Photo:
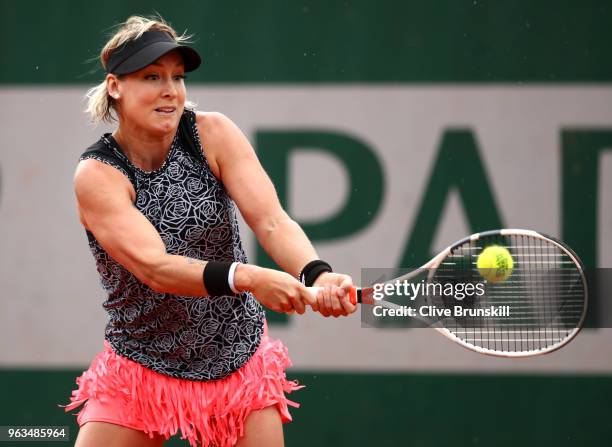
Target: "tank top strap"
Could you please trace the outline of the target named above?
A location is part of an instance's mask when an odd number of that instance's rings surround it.
[[[185,109],[180,121],[178,130],[180,143],[183,149],[198,160],[206,164],[207,164],[200,142],[197,129],[196,118],[195,112],[191,110]]]

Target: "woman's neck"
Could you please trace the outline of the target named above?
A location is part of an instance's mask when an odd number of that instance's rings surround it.
[[[168,154],[174,137],[174,133],[163,135],[154,135],[134,129],[130,129],[125,124],[121,124],[112,135],[131,162],[138,167],[146,171],[153,171],[162,166]]]

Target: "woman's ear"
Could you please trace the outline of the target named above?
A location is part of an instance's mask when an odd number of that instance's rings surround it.
[[[112,74],[108,74],[106,80],[107,78],[107,89],[108,93],[113,99],[118,100],[120,97],[119,87],[119,83],[117,78],[116,76]]]

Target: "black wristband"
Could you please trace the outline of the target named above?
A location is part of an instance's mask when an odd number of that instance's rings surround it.
[[[208,261],[203,272],[203,280],[205,288],[210,296],[230,295],[234,295],[234,293],[231,289],[228,281],[229,273],[232,262],[228,262]]]
[[[300,274],[299,279],[305,286],[310,287],[314,284],[315,280],[324,272],[333,272],[332,268],[327,262],[320,260],[315,260],[308,263],[302,270]]]

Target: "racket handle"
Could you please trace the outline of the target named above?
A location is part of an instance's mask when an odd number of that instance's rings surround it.
[[[358,302],[361,303],[361,289],[358,288],[353,286],[350,290],[349,293],[349,297],[351,304],[356,305]],[[323,287],[307,287],[307,289],[311,292],[313,296],[316,296],[319,290],[323,289]]]

